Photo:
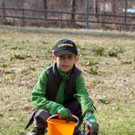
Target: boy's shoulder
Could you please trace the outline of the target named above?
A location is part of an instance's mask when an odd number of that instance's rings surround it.
[[[82,73],[81,69],[79,69],[79,68],[75,66],[76,73],[77,72],[81,72]]]
[[[53,65],[47,67],[45,67],[46,72],[47,71],[53,68]]]
[[[61,78],[57,71],[56,64],[49,66],[46,68],[46,72],[47,78],[58,78],[56,79],[61,80]]]
[[[71,77],[73,75],[75,77],[79,76],[82,72],[78,67],[75,66],[77,65],[74,65],[71,72]]]

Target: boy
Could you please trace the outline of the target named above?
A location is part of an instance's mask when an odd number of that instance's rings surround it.
[[[85,87],[84,78],[83,78],[81,70],[78,69],[75,65],[79,59],[76,45],[73,41],[66,39],[64,39],[57,42],[54,48],[54,53],[53,57],[54,65],[50,67],[49,67],[41,73],[39,80],[34,89],[32,93],[32,102],[34,106],[35,110],[32,115],[31,120],[34,119],[34,130],[30,131],[27,135],[44,135],[47,124],[46,121],[48,117],[54,114],[58,113],[61,117],[66,119],[66,118],[70,117],[71,114],[76,115],[79,119],[79,125],[75,128],[74,135],[82,135],[83,133],[80,128],[80,126],[84,120],[85,123],[87,120],[88,126],[90,122],[94,127],[94,131],[96,134],[97,130],[97,125],[96,120],[93,114],[94,110],[93,105],[92,107],[92,102],[89,98],[89,96],[86,88]]]

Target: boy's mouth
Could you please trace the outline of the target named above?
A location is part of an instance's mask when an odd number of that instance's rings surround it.
[[[70,66],[66,65],[63,65],[63,68],[68,68]]]

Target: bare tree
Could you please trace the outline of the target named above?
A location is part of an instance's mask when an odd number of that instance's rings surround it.
[[[74,22],[75,20],[75,13],[74,15],[75,11],[76,1],[75,0],[71,0],[71,13],[72,11],[71,16],[71,18]]]
[[[44,10],[47,10],[47,0],[43,0],[43,6]],[[44,16],[44,18],[47,18],[47,13],[45,11]]]
[[[127,0],[125,0],[125,24],[127,21],[127,7],[128,5]]]
[[[2,10],[3,16],[4,21],[5,19],[5,12],[4,8]],[[2,7],[4,7],[5,7],[5,3],[6,2],[2,1]]]
[[[116,0],[112,0],[112,4],[113,14],[116,14]]]
[[[94,8],[94,13],[97,14],[98,12],[98,4],[99,0],[93,0]]]

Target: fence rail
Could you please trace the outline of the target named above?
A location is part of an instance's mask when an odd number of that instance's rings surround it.
[[[88,13],[88,20],[86,18],[86,13],[82,12],[75,12],[57,11],[43,10],[39,10],[20,8],[14,8],[4,7],[0,7],[0,23],[2,24],[12,21],[9,19],[20,19],[20,25],[23,26],[27,25],[28,20],[34,21],[35,24],[37,20],[39,21],[48,22],[46,21],[55,22],[60,22],[62,29],[62,27],[63,22],[80,23],[84,23],[82,24],[86,26],[87,23],[91,27],[92,24],[98,24],[95,26],[101,25],[102,28],[106,26],[104,25],[116,25],[132,27],[135,29],[135,14],[119,13],[117,15],[107,14],[108,13],[100,14]],[[74,20],[71,18],[70,17],[71,13],[73,16],[73,14],[75,15],[75,19]],[[87,22],[86,21],[87,20]]]

